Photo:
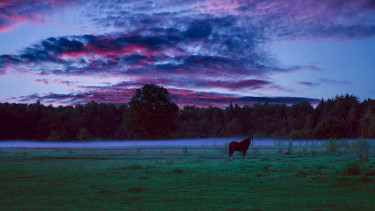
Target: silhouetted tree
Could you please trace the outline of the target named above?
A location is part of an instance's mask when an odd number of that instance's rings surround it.
[[[347,137],[347,128],[345,123],[342,119],[338,118],[330,117],[325,120],[319,123],[315,129],[314,130],[314,136],[319,139],[326,139],[333,138],[338,139]]]
[[[91,135],[87,128],[83,128],[79,129],[79,130],[77,134],[77,140],[86,141],[90,139],[91,139]]]
[[[364,113],[359,121],[361,126],[361,131],[360,135],[363,137],[375,138],[375,103],[373,104],[366,102],[367,105]]]
[[[163,87],[152,84],[145,84],[141,89],[137,89],[135,94],[129,103],[129,108],[125,119],[127,132],[133,137],[139,139],[152,139],[165,138],[169,137],[171,132],[175,130],[177,126],[177,122],[178,106],[170,101],[169,92]]]
[[[223,135],[223,131],[224,119],[222,110],[218,108],[212,108],[213,112],[212,122],[210,132],[211,132],[210,135],[212,137],[218,137]]]

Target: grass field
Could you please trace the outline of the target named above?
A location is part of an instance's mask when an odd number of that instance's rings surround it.
[[[214,148],[210,149],[161,149],[149,150],[93,149],[89,150],[79,149],[20,149],[14,148],[0,149],[0,210],[121,210],[285,210],[375,210],[375,162],[372,154],[369,162],[360,161],[354,153],[325,153],[324,149],[311,151],[302,148],[294,147],[291,154],[284,151],[272,152],[263,149],[249,150],[246,159],[241,159],[239,154],[235,153],[235,160],[228,161],[225,151]]]

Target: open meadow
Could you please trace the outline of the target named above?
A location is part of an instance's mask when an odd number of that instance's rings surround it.
[[[235,152],[233,161],[228,160],[227,150],[225,146],[185,147],[163,147],[83,148],[0,148],[0,210],[69,210],[73,209],[94,210],[268,210],[375,210],[375,165],[374,146],[368,146],[368,158],[359,159],[358,151],[353,151],[354,144],[337,146],[323,145],[284,145],[276,143],[272,146],[250,146],[246,159],[242,159],[240,154]]]

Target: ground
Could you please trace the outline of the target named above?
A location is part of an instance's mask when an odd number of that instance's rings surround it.
[[[263,210],[375,210],[375,166],[374,157],[370,156],[370,162],[360,161],[354,153],[339,153],[327,154],[323,149],[319,151],[295,150],[291,154],[282,149],[271,153],[263,149],[249,150],[246,159],[241,159],[241,155],[234,153],[234,160],[229,161],[225,151],[214,147],[210,149],[140,149],[89,149],[20,149],[14,148],[0,149],[0,210],[69,210],[73,209],[94,210]]]

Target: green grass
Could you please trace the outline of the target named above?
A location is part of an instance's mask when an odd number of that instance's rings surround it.
[[[318,152],[312,156],[311,152],[289,154],[281,153],[267,154],[260,149],[254,154],[250,150],[246,159],[241,159],[239,154],[235,153],[235,160],[228,161],[226,154],[219,150],[203,151],[194,151],[190,149],[180,153],[150,152],[123,152],[119,150],[93,150],[89,151],[79,150],[60,150],[0,149],[0,200],[0,210],[77,210],[199,210],[375,210],[375,164],[371,156],[369,162],[357,161],[357,156],[328,154]]]

